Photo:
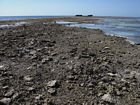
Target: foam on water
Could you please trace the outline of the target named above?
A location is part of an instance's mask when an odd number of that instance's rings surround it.
[[[80,27],[85,28],[96,29],[100,29],[104,31],[104,32],[109,34],[111,35],[115,35],[121,37],[123,37],[128,38],[126,39],[132,42],[130,43],[134,42],[136,44],[140,44],[140,18],[124,18],[120,19],[122,18],[117,19],[111,18],[104,18],[103,20],[96,24],[82,23],[83,24],[77,23],[73,23],[68,25],[71,27]],[[60,23],[62,22],[58,22],[56,23],[66,25],[63,23],[68,23],[70,22],[66,22]]]
[[[0,28],[7,28],[20,26],[27,24],[30,24],[26,22],[18,22],[14,24],[8,24],[0,25]]]

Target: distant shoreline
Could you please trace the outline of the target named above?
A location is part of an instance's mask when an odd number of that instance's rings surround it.
[[[13,21],[24,20],[37,19],[43,19],[56,18],[64,18],[73,17],[77,17],[75,16],[0,16],[0,21]],[[126,19],[124,18],[131,19],[135,19],[140,18],[140,17],[128,17],[114,16],[90,16],[86,15],[88,16],[84,15],[82,16],[77,16],[80,17],[84,17],[91,18],[89,17],[98,18],[107,18],[120,19],[118,18],[123,19],[123,18]]]
[[[20,18],[24,20],[12,20],[6,21],[8,20],[2,21],[0,21],[0,25],[1,29],[3,27],[14,27],[19,25],[20,26],[25,24],[23,23],[27,23],[24,25],[28,24],[32,24],[36,23],[41,22],[46,24],[51,23],[58,21],[74,22],[78,22],[80,24],[88,24],[86,25],[91,24],[97,24],[101,22],[99,21],[103,21],[105,19],[136,19],[138,18],[134,18],[126,17],[128,18],[122,17],[124,18],[120,17],[98,17],[100,16],[96,17],[98,16],[86,17],[83,16],[79,17],[74,16],[68,17],[61,16],[57,17],[49,17],[45,18],[44,16],[44,18],[40,17],[37,19],[36,18],[32,19],[33,18],[29,19],[26,19]],[[107,34],[116,35],[120,37],[125,37],[126,39],[126,36],[117,35],[116,33],[109,33],[104,30],[102,29],[100,30],[103,30]],[[136,44],[139,44],[139,42],[136,42]],[[131,42],[135,42],[131,40],[130,42],[133,43]]]

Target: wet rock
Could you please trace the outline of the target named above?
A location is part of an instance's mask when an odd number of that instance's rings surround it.
[[[54,95],[56,93],[56,89],[54,88],[50,88],[49,90],[48,88],[48,93],[51,93],[49,94]]]
[[[9,98],[4,98],[0,100],[0,105],[10,105],[11,101],[11,99]]]
[[[50,80],[47,84],[48,87],[56,87],[58,85],[58,81],[56,80],[52,80],[51,82]]]

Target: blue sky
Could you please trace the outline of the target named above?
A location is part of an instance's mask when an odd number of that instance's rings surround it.
[[[140,17],[140,0],[0,0],[0,16],[10,16],[33,15],[69,15],[82,14],[84,15],[91,14],[99,16],[131,16]]]

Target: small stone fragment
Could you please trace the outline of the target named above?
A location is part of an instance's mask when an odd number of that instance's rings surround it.
[[[29,76],[25,76],[24,79],[26,81],[31,81],[33,78],[32,77],[28,75]]]
[[[11,97],[14,93],[14,89],[12,89],[4,95],[6,96],[4,97]]]
[[[51,93],[49,94],[53,95],[57,92],[56,91],[54,88],[50,88],[49,90],[48,88],[48,93]]]
[[[111,96],[108,92],[108,94],[104,94],[102,97],[102,100],[106,102],[112,103],[112,101],[113,101]]]
[[[42,61],[43,64],[53,60],[53,58],[51,57],[46,57],[48,58],[43,58]]]
[[[30,87],[26,90],[31,91],[32,91],[36,88],[33,87]]]
[[[36,51],[34,50],[29,53],[32,55],[36,54]]]
[[[35,97],[35,100],[39,100],[42,99],[42,95],[39,95]]]
[[[108,73],[107,73],[109,76],[116,77],[117,75],[118,74]]]
[[[19,93],[15,93],[12,97],[13,100],[19,97],[21,95]]]
[[[49,81],[47,84],[48,87],[55,87],[57,84],[57,80],[51,80],[53,81]]]
[[[11,101],[11,99],[9,98],[4,98],[0,100],[0,105],[10,105]]]
[[[104,47],[104,50],[109,50],[111,48],[108,47]]]

